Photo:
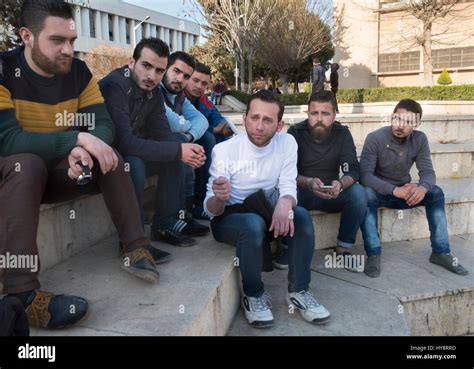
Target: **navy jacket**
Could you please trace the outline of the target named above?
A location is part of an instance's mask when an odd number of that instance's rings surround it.
[[[159,86],[149,93],[142,92],[135,83],[127,66],[112,71],[98,83],[106,104],[107,108],[116,128],[116,134],[114,145],[122,155],[131,155],[139,157],[147,161],[167,162],[181,159],[181,145],[177,140],[176,136],[171,132],[166,115],[164,99]]]

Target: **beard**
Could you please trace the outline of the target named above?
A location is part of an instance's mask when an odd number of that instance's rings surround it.
[[[182,83],[178,85],[172,81],[169,80],[165,74],[165,79],[164,77],[163,82],[167,90],[173,94],[178,94],[184,90],[183,84]]]
[[[326,140],[330,133],[332,128],[332,124],[326,127],[322,123],[318,123],[310,129],[311,135],[314,140],[321,142],[325,140]]]
[[[42,70],[47,74],[56,75],[62,75],[70,73],[72,62],[72,58],[67,56],[62,56],[54,60],[49,59],[40,49],[38,43],[35,42],[32,48],[31,57],[34,63]]]

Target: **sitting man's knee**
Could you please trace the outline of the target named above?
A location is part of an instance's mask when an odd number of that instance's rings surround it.
[[[378,199],[376,191],[368,187],[364,187],[365,189],[367,199],[367,203],[370,204],[374,204],[378,202]]]
[[[47,177],[47,168],[45,163],[43,159],[38,156],[34,154],[25,153],[15,155],[15,161],[10,169],[21,174],[23,181],[28,180],[35,181],[42,180],[46,181]]]
[[[368,195],[367,190],[363,186],[358,183],[354,183],[350,188],[348,193],[352,201],[356,202],[358,205],[362,206],[366,206],[368,201]]]
[[[432,189],[431,191],[427,192],[426,197],[429,199],[435,200],[444,199],[445,197],[443,190],[438,186],[435,185]]]
[[[293,209],[293,219],[295,230],[300,233],[304,233],[308,236],[314,236],[314,228],[311,216],[307,210],[302,207],[298,206]]]
[[[263,239],[266,235],[267,229],[265,221],[262,217],[256,214],[248,214],[245,219],[245,222],[242,224],[241,231],[249,235],[249,236]]]

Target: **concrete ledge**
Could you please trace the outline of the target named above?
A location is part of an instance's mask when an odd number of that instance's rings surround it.
[[[41,269],[45,270],[108,237],[114,234],[116,230],[113,224],[101,194],[82,196],[67,202],[49,204],[44,204],[40,206],[40,213],[37,240],[38,247],[41,263]],[[156,182],[158,177],[154,176],[147,179],[146,188],[153,186]]]
[[[272,296],[273,313],[275,318],[275,327],[265,330],[258,330],[249,326],[240,308],[229,332],[231,336],[396,336],[420,335],[472,335],[474,331],[474,303],[472,297],[474,282],[474,254],[472,250],[473,235],[450,236],[451,251],[470,272],[468,276],[458,276],[428,261],[431,252],[429,238],[410,242],[398,242],[382,244],[382,274],[377,278],[369,278],[363,273],[353,273],[341,268],[327,268],[325,262],[328,251],[317,251],[313,259],[310,288],[319,302],[327,308],[333,317],[328,324],[315,326],[303,321],[298,313],[290,314],[284,299],[287,283],[287,271],[275,271],[271,273],[263,273],[265,288]],[[359,254],[365,254],[360,246],[354,251]],[[425,300],[420,300],[419,296],[424,296]],[[414,301],[409,299],[415,295]]]
[[[211,236],[200,238],[198,245],[188,248],[181,248],[157,243],[153,244],[173,254],[174,260],[158,266],[160,273],[160,282],[156,285],[151,285],[123,271],[117,256],[118,238],[112,236],[96,245],[41,273],[40,278],[44,289],[60,293],[76,294],[85,297],[90,303],[90,318],[72,329],[52,331],[33,329],[31,335],[61,335],[74,336],[89,335],[162,336],[215,335],[220,336],[226,334],[237,310],[239,299],[239,270],[233,266],[235,251],[233,247],[215,242]]]
[[[474,178],[464,178],[462,179],[449,179],[439,180],[438,184],[443,190],[445,194],[446,204],[446,213],[448,225],[448,231],[449,235],[457,235],[469,233],[474,233]],[[379,209],[378,229],[381,242],[390,242],[408,240],[412,240],[429,237],[430,235],[424,206],[407,210],[400,210],[383,208]],[[316,233],[316,242],[315,249],[320,250],[335,247],[337,234],[339,229],[340,213],[331,214],[318,211],[311,211],[312,218]],[[359,230],[356,242],[357,246],[362,244],[361,230]]]

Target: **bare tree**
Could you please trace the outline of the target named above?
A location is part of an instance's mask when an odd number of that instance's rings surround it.
[[[330,29],[325,23],[331,9],[323,9],[320,2],[312,0],[275,0],[276,8],[272,13],[261,33],[257,50],[258,58],[280,76],[283,92],[288,93],[288,76],[290,71],[303,63],[310,55],[314,55],[328,46],[331,41]]]
[[[458,12],[455,8],[456,5],[462,1],[458,0],[410,0],[406,8],[406,11],[417,19],[422,22],[422,33],[415,38],[419,46],[421,46],[423,58],[423,63],[424,85],[429,86],[433,85],[432,41],[432,35],[433,24],[439,19],[444,18],[448,15],[453,16]]]
[[[245,60],[247,56],[249,68],[249,90],[251,89],[252,77],[252,61],[255,54],[258,37],[267,20],[270,16],[275,3],[269,0],[194,0],[194,11],[198,12],[208,23],[202,26],[211,33],[217,35],[223,48],[236,59],[240,65],[240,70],[241,84],[240,89],[244,91],[245,75]]]
[[[85,56],[84,60],[96,78],[101,79],[113,70],[127,64],[129,59],[131,56],[131,50],[118,47],[114,47],[102,44],[90,50]]]
[[[402,21],[400,14],[401,12],[411,16],[412,20],[408,19],[400,29],[397,35],[398,42],[408,50],[417,47],[421,49],[422,55],[424,86],[433,86],[433,70],[432,49],[434,45],[454,45],[454,43],[443,41],[448,33],[453,33],[452,28],[453,23],[472,17],[470,10],[473,7],[472,1],[460,0],[407,0],[406,2],[386,8],[382,7],[376,10],[381,13],[385,13],[394,12],[394,16],[398,17]],[[465,36],[472,37],[472,34]]]
[[[19,35],[19,26],[20,0],[2,0],[0,8],[0,51],[8,50],[20,45],[21,43],[21,39]]]

